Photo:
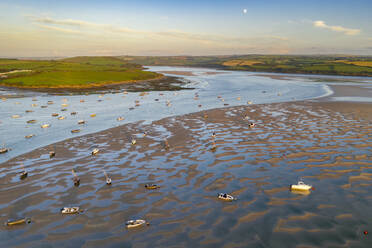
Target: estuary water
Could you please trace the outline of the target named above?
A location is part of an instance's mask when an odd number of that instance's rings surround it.
[[[42,93],[33,93],[20,98],[10,98],[0,100],[0,145],[11,149],[8,153],[0,155],[0,163],[19,155],[44,146],[73,137],[96,132],[127,123],[142,121],[147,123],[167,117],[191,113],[199,111],[230,106],[244,105],[248,103],[256,104],[282,102],[311,99],[329,95],[333,92],[325,83],[308,81],[303,79],[280,80],[264,76],[258,76],[251,72],[218,71],[213,69],[189,68],[179,67],[150,66],[149,71],[182,71],[191,72],[193,76],[179,76],[188,81],[188,86],[193,90],[150,92],[142,97],[139,92],[119,93],[81,95],[53,95]],[[2,89],[0,95],[17,95],[17,91]],[[78,125],[78,120],[85,120],[85,125]],[[44,124],[50,124],[50,128],[40,128]],[[80,129],[80,133],[70,133],[75,129]],[[32,125],[26,122],[30,120],[37,120]],[[59,117],[52,117],[52,113],[57,113]],[[27,140],[26,135],[35,135]],[[117,117],[123,117],[123,121],[118,121]],[[76,115],[71,115],[71,112],[76,112]],[[136,100],[140,101],[136,107]],[[51,100],[54,104],[47,104]],[[61,115],[65,119],[58,119]],[[33,111],[26,113],[27,109]],[[165,75],[175,75],[165,73]],[[95,113],[95,117],[90,116]]]
[[[191,90],[138,93],[140,92],[58,96],[31,92],[25,97],[3,99],[0,103],[1,118],[0,133],[1,140],[11,151],[0,156],[0,223],[26,217],[31,218],[31,223],[14,226],[0,226],[0,247],[210,247],[282,247],[289,248],[322,247],[371,247],[371,219],[372,143],[371,138],[372,128],[371,105],[367,102],[359,103],[360,97],[372,97],[367,88],[352,87],[349,81],[336,83],[343,86],[331,88],[341,97],[347,97],[352,102],[336,102],[328,85],[329,79],[320,82],[299,77],[287,79],[287,75],[269,74],[265,76],[247,72],[227,72],[194,68],[151,67],[150,70],[166,72],[172,75],[181,71]],[[297,183],[300,178],[314,187],[311,191],[289,191],[289,185]],[[132,219],[145,219],[151,225],[127,230],[125,222]],[[74,215],[63,215],[60,208],[77,206],[85,211]],[[227,202],[217,199],[217,193],[227,193],[236,197],[237,201]],[[74,186],[72,169],[80,179],[80,186]],[[160,188],[153,190],[145,189],[145,184],[157,184]],[[104,171],[112,180],[112,185],[106,185]],[[48,152],[56,148],[56,156],[50,159]],[[99,148],[99,154],[91,155],[93,148]],[[29,175],[25,178],[19,175],[24,169]],[[3,95],[20,93],[3,90]],[[51,124],[49,128],[40,128],[43,123]],[[27,140],[24,136],[32,133],[36,135]],[[52,112],[66,118],[51,117]],[[77,128],[81,129],[81,133],[70,133]],[[86,120],[85,124],[79,125],[78,120]],[[136,144],[131,144],[131,138],[136,138]],[[165,146],[164,138],[169,142],[169,147]],[[36,123],[26,123],[35,118]],[[118,116],[125,118],[118,122]],[[328,96],[319,100],[313,99]]]

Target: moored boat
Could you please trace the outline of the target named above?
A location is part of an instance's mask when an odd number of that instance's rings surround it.
[[[157,189],[161,187],[155,184],[146,184],[145,187],[147,189]]]
[[[148,225],[150,224],[148,223],[144,220],[140,219],[136,219],[138,220],[130,220],[125,223],[127,228],[133,228],[143,226],[147,224]]]
[[[61,208],[61,213],[64,214],[78,214],[80,212],[80,208],[78,207],[65,207]]]
[[[50,126],[50,124],[43,124],[42,123],[41,128],[49,128]]]
[[[237,199],[230,195],[225,193],[219,193],[218,196],[219,199],[226,201],[230,201],[237,200]]]
[[[290,185],[290,190],[298,190],[307,191],[311,189],[312,189],[312,185],[305,184],[304,182],[300,180],[299,182],[298,180],[298,184],[294,185]]]
[[[10,226],[16,225],[25,224],[31,223],[31,219],[29,218],[21,218],[23,219],[12,220],[8,220],[5,224],[5,225]]]
[[[0,148],[0,154],[8,152],[10,150],[7,148]]]

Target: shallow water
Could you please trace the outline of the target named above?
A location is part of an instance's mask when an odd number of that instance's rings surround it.
[[[160,92],[151,92],[147,95],[141,97],[139,93],[118,93],[83,95],[73,95],[59,96],[42,93],[27,93],[25,97],[0,100],[0,145],[13,149],[5,154],[0,154],[0,163],[19,155],[50,144],[73,137],[96,132],[120,125],[143,120],[147,123],[167,117],[186,114],[203,110],[230,106],[245,105],[249,100],[254,104],[292,101],[297,100],[311,99],[331,94],[331,90],[327,85],[317,82],[309,82],[303,79],[283,80],[278,80],[262,76],[256,76],[251,72],[235,72],[227,71],[213,75],[216,70],[208,69],[173,67],[149,67],[153,71],[181,70],[193,72],[195,76],[182,76],[190,81],[189,87],[193,87],[196,89],[174,92],[170,91]],[[16,92],[3,89],[0,94],[6,95],[18,94]],[[52,113],[56,113],[66,118],[62,120],[52,117]],[[86,120],[86,125],[77,125],[78,120]],[[38,121],[32,125],[25,122],[33,119]],[[41,128],[42,123],[52,125],[45,129]],[[80,133],[70,133],[74,129],[80,129]],[[36,135],[29,139],[24,136],[32,134]],[[116,120],[120,116],[124,117],[123,121]],[[135,106],[135,100],[139,100],[139,106]],[[71,115],[70,112],[77,112],[77,115]],[[19,115],[19,118],[12,118],[13,115]],[[54,101],[50,106],[47,101]],[[26,110],[34,111],[26,114]],[[222,99],[216,99],[219,94]],[[195,98],[196,92],[200,97]],[[168,107],[166,102],[171,101]],[[95,117],[89,116],[96,113]]]
[[[0,240],[4,246],[33,247],[208,247],[370,247],[371,238],[362,234],[363,230],[371,230],[371,192],[372,160],[371,121],[342,113],[320,105],[299,103],[280,103],[265,105],[253,105],[208,111],[205,117],[203,112],[170,118],[148,124],[138,123],[130,124],[103,132],[68,140],[56,145],[57,153],[55,158],[49,160],[47,148],[39,149],[24,157],[20,157],[1,165],[0,220],[4,221],[9,217],[32,216],[33,223],[13,228],[1,227]],[[289,191],[288,186],[301,178],[316,188],[309,194],[297,194]],[[143,218],[151,222],[150,226],[128,231],[123,224],[127,219]],[[87,210],[80,215],[64,216],[59,213],[60,207],[77,205]],[[233,202],[221,202],[216,198],[219,192],[226,192],[239,198]],[[80,187],[74,187],[71,171],[73,167],[82,181]],[[18,177],[22,162],[30,176],[22,181]],[[156,183],[162,187],[156,190],[146,190],[143,186],[147,183]],[[128,139],[122,139],[130,134],[136,134],[137,144],[133,146]],[[212,143],[211,135],[214,130],[217,134],[215,151],[210,150]],[[104,168],[113,181],[111,186],[105,185]],[[102,151],[96,156],[89,155],[94,145]],[[171,147],[167,151],[161,143],[166,137]],[[249,128],[248,122],[255,122],[257,127]],[[142,137],[141,130],[146,130],[148,136]],[[246,114],[250,120],[242,119]]]

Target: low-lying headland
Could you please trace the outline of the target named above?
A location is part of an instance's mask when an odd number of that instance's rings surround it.
[[[165,85],[174,91],[181,88],[171,84],[177,81],[177,79],[163,76],[162,74],[143,70],[144,68],[140,65],[126,62],[114,57],[75,57],[71,58],[58,60],[28,60],[6,59],[0,59],[0,86],[50,92],[61,92],[66,91],[77,92],[93,90],[117,89],[124,85],[130,89],[138,88],[144,90],[164,90]]]

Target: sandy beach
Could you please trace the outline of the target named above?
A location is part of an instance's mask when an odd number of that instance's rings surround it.
[[[13,227],[2,227],[1,241],[7,246],[28,247],[52,246],[81,247],[97,247],[110,245],[110,247],[240,247],[248,245],[254,247],[274,247],[279,242],[288,247],[317,247],[321,246],[354,247],[369,247],[371,237],[362,235],[362,230],[370,230],[372,196],[368,189],[372,178],[371,104],[364,103],[331,102],[322,99],[308,101],[227,107],[167,118],[146,125],[141,122],[128,124],[100,132],[66,140],[55,144],[56,156],[50,159],[48,153],[54,146],[41,148],[1,164],[0,220],[4,222],[9,218],[32,217],[32,223],[25,226]],[[316,188],[309,194],[294,194],[288,190],[288,186],[297,182],[300,177]],[[150,226],[134,230],[126,230],[124,221],[141,217],[150,222]],[[64,216],[58,211],[65,206],[79,206],[87,211],[78,215]],[[219,192],[226,192],[238,198],[235,202],[221,202],[216,197]],[[19,174],[22,162],[30,175],[25,179],[20,181]],[[79,188],[74,186],[71,172],[73,168],[81,180]],[[156,190],[148,190],[143,186],[148,183],[155,183],[161,187]],[[104,169],[112,179],[112,186],[105,185]],[[211,149],[213,141],[211,134],[216,133],[216,150]],[[90,155],[94,147],[101,151],[95,156]],[[138,142],[134,145],[130,144],[131,137],[135,137]],[[169,150],[164,145],[165,137],[169,143]],[[250,122],[257,124],[253,129],[248,126]]]

